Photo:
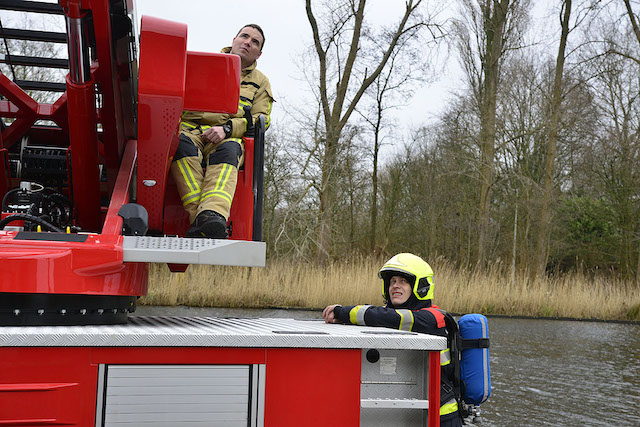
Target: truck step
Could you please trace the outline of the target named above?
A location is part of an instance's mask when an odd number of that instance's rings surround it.
[[[123,249],[123,261],[128,262],[142,262],[188,264],[224,265],[237,266],[264,267],[266,256],[266,244],[262,242],[231,240],[205,239],[174,237],[133,236],[124,236]]]
[[[390,409],[394,408],[399,409],[428,409],[428,400],[412,399],[361,399],[361,408],[379,408]]]

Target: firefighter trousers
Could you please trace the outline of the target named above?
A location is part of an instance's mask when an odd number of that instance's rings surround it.
[[[179,144],[170,167],[170,171],[175,182],[183,205],[189,216],[190,223],[193,223],[197,215],[204,210],[213,210],[228,219],[237,183],[238,169],[244,162],[244,145],[241,138],[228,138],[215,144],[204,142],[200,129],[188,130],[183,130],[180,135]]]

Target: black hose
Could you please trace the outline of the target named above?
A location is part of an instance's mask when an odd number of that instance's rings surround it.
[[[19,220],[34,222],[46,228],[46,231],[50,231],[63,233],[64,231],[43,219],[39,217],[27,214],[17,213],[8,216],[1,220],[0,221],[0,230],[3,230],[6,225],[14,221]]]
[[[2,202],[1,210],[4,211],[7,207],[7,201],[10,196],[15,193],[21,191],[21,188],[15,188],[5,193]]]

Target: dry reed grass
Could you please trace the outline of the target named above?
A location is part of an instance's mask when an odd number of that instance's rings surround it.
[[[176,305],[250,308],[281,307],[320,308],[333,303],[348,304],[381,304],[381,282],[377,277],[380,260],[365,258],[320,267],[313,264],[279,260],[269,262],[266,268],[249,268],[210,266],[190,266],[186,273],[171,274],[164,265],[152,265],[151,269],[148,295],[141,300],[141,304],[154,305]],[[486,270],[457,269],[441,258],[431,262],[435,272],[435,304],[452,312],[576,318],[591,318],[607,320],[640,320],[640,287],[637,283],[610,279],[591,279],[584,275],[576,273],[557,278],[544,278],[533,280],[522,273],[513,283],[500,264]]]

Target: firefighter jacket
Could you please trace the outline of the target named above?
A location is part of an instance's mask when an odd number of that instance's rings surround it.
[[[440,336],[447,336],[444,314],[436,306],[430,305],[419,309],[405,309],[368,305],[346,306],[335,306],[334,315],[341,323],[379,327],[384,327],[406,331],[410,331]],[[441,402],[440,411],[441,421],[458,417],[458,407],[453,388],[453,378],[454,374],[449,348],[441,351]]]
[[[242,70],[241,75],[240,98],[237,112],[233,114],[188,111],[184,111],[181,120],[187,127],[206,126],[219,126],[229,123],[231,126],[231,133],[228,138],[242,138],[247,130],[247,123],[243,107],[247,106],[251,108],[251,113],[254,124],[260,115],[265,115],[265,131],[270,125],[270,115],[274,100],[269,80],[263,73],[256,69],[256,62],[255,62]],[[229,53],[231,48],[227,47],[222,50],[222,53]]]

